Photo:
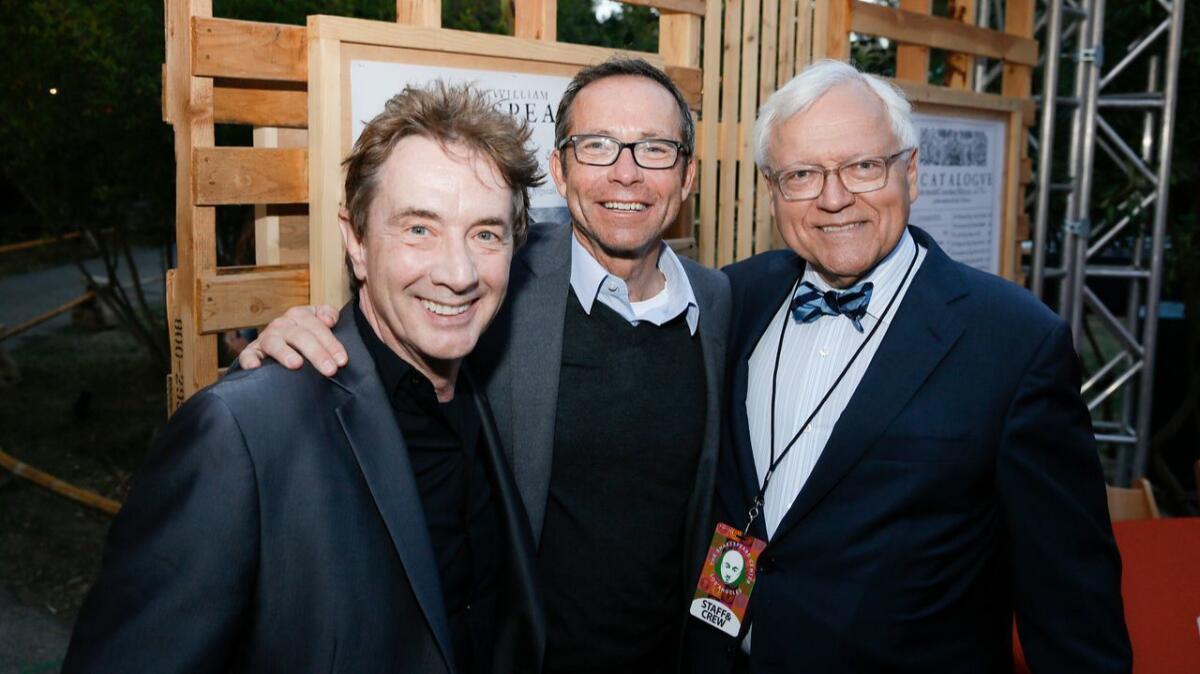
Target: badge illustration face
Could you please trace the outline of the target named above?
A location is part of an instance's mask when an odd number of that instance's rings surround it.
[[[745,559],[738,549],[731,548],[724,551],[719,562],[718,572],[723,582],[730,587],[735,586],[741,581],[745,574]]]

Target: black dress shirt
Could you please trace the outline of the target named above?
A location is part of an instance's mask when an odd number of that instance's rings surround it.
[[[492,655],[497,606],[497,580],[501,566],[499,514],[492,497],[491,478],[480,455],[481,423],[466,376],[457,378],[454,398],[445,404],[438,401],[431,381],[383,343],[366,319],[356,301],[355,316],[358,329],[375,365],[392,406],[413,466],[438,569],[459,672],[485,672]]]

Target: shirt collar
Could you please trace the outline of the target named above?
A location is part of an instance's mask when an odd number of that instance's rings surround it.
[[[606,285],[613,290],[606,297],[606,305],[616,300],[620,305],[612,307],[633,323],[635,319],[625,280],[608,272],[579,241],[572,231],[571,238],[571,286],[585,312],[590,315],[594,303]],[[691,335],[695,334],[698,324],[699,307],[694,292],[682,263],[669,245],[662,241],[659,255],[658,268],[665,278],[668,302],[663,313],[666,322],[684,313]]]
[[[899,290],[899,286],[914,257],[918,252],[918,246],[906,227],[901,237],[890,253],[871,270],[859,283],[869,282],[873,284],[872,296],[867,309],[867,314],[878,320],[889,299]],[[829,290],[831,286],[808,264],[801,280],[810,283],[822,292]]]

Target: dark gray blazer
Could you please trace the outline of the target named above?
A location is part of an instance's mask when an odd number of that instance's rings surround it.
[[[454,673],[455,666],[435,559],[413,471],[393,410],[350,312],[344,309],[334,334],[347,349],[350,364],[328,379],[309,366],[291,372],[273,363],[256,370],[233,373],[192,397],[175,415],[157,441],[110,532],[102,571],[80,613],[63,672],[241,672]],[[482,459],[493,476],[506,567],[497,626],[496,671],[539,671],[544,641],[544,624],[534,575],[532,537],[486,404],[476,395],[487,447]]]
[[[513,262],[508,295],[504,307],[472,356],[473,371],[484,384],[532,527],[535,543],[540,542],[551,472],[564,323],[571,275],[571,227],[560,224],[532,225],[526,244],[519,250]],[[687,589],[695,580],[712,533],[708,528],[720,432],[720,417],[731,302],[727,277],[687,259],[681,259],[699,305],[698,329],[705,367],[707,397],[705,417],[694,422],[704,425],[704,442],[697,467],[684,541],[688,554],[680,571]]]

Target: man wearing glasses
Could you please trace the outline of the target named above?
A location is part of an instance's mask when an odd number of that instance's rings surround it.
[[[1032,672],[1129,672],[1130,656],[1120,597],[1120,564],[1106,512],[1104,487],[1087,411],[1079,396],[1079,368],[1067,326],[1023,288],[950,260],[926,232],[907,224],[910,204],[918,195],[918,138],[905,97],[894,86],[842,62],[816,63],[769,98],[760,111],[754,134],[757,163],[769,182],[775,224],[790,250],[768,253],[728,268],[733,296],[728,405],[717,480],[716,519],[766,544],[755,566],[756,583],[737,638],[693,621],[694,671],[841,674],[889,672],[1011,673],[1013,615]]]
[[[545,671],[552,674],[664,673],[677,671],[682,631],[692,589],[711,533],[709,526],[730,305],[728,282],[722,274],[676,256],[661,238],[695,183],[694,124],[684,97],[664,73],[640,59],[614,59],[578,72],[559,105],[551,174],[571,213],[571,225],[535,225],[513,262],[507,302],[472,356],[473,372],[483,381],[538,544],[538,570],[546,606],[547,640]],[[346,358],[327,327],[333,323],[332,309],[299,307],[273,322],[239,359],[243,367],[255,367],[263,354],[298,368],[301,354],[329,374]]]

